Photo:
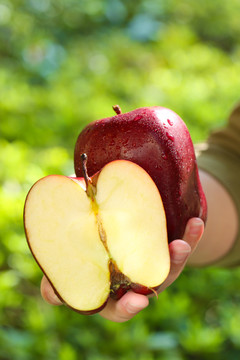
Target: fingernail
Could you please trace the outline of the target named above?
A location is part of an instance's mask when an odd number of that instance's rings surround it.
[[[144,309],[147,306],[139,307],[135,306],[137,305],[131,304],[129,301],[126,305],[126,309],[128,313],[135,314]]]
[[[189,231],[190,235],[192,236],[199,235],[199,232],[202,227],[202,220],[198,218],[196,218],[191,224]]]
[[[62,301],[59,298],[56,294],[55,292],[51,292],[50,294],[47,294],[47,298],[48,302],[49,302],[54,305],[63,305]]]
[[[176,264],[183,263],[187,259],[190,254],[190,249],[188,250],[182,251],[174,254],[174,258],[173,256],[172,261]]]

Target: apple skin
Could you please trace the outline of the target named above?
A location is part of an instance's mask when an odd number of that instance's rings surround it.
[[[113,290],[110,294],[110,297],[115,300],[119,300],[122,296],[130,290],[131,290],[136,293],[143,295],[157,294],[157,290],[158,290],[160,286],[158,286],[154,288],[149,288],[140,284],[134,283],[132,283],[128,286],[124,285],[120,285],[118,289]]]
[[[207,202],[199,178],[198,169],[193,144],[188,130],[182,119],[173,111],[163,107],[154,106],[141,108],[125,113],[120,113],[114,116],[95,121],[86,126],[78,137],[74,152],[74,164],[77,177],[82,177],[81,160],[80,155],[85,152],[88,157],[88,172],[90,177],[96,173],[105,165],[111,161],[120,159],[132,161],[142,167],[152,178],[161,194],[167,219],[168,241],[172,241],[183,237],[187,221],[193,217],[200,217],[205,223],[207,216]]]

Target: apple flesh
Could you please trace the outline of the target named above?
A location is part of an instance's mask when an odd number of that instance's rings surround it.
[[[77,176],[83,176],[81,166],[80,155],[86,152],[88,156],[88,171],[90,176],[98,171],[109,162],[120,159],[132,161],[142,167],[151,177],[155,183],[161,195],[165,210],[167,220],[168,238],[169,242],[175,239],[182,238],[188,220],[193,217],[199,217],[206,221],[207,213],[207,206],[205,196],[200,182],[193,144],[188,130],[184,122],[176,113],[169,109],[157,106],[140,108],[123,115],[116,105],[117,115],[90,123],[80,134],[76,142],[74,156],[75,171]]]
[[[86,170],[86,159],[81,155],[84,178],[74,178],[57,175],[51,175],[41,179],[33,185],[26,198],[24,213],[25,232],[30,249],[37,262],[52,285],[56,293],[63,302],[73,309],[84,314],[92,314],[101,310],[106,304],[110,296],[117,299],[130,289],[138,293],[147,294],[154,292],[166,278],[169,272],[170,264],[165,214],[160,194],[156,186],[149,175],[138,165],[128,161],[120,160],[109,163],[90,179]]]

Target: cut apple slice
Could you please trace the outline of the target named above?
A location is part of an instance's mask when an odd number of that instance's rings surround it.
[[[142,168],[131,162],[118,160],[110,163],[103,168],[98,178],[97,186],[96,203],[98,204],[100,217],[107,237],[107,244],[111,258],[114,260],[120,272],[129,278],[132,283],[137,283],[147,287],[154,288],[163,282],[169,271],[169,260],[165,213],[159,193],[154,183],[150,177]]]
[[[106,304],[109,296],[117,298],[129,289],[145,294],[153,291],[164,281],[168,274],[170,265],[165,214],[160,195],[154,183],[148,174],[142,168],[135,164],[124,160],[118,160],[108,164],[90,180],[88,177],[75,179],[58,175],[52,175],[39,180],[31,189],[25,202],[24,221],[27,240],[33,255],[62,301],[75,310],[85,314],[90,314],[100,311]]]
[[[90,201],[81,185],[67,177],[61,176],[48,176],[38,181],[31,190],[27,198],[25,209],[25,229],[31,251],[45,274],[48,278],[61,299],[72,308],[87,311],[90,309],[97,309],[102,306],[109,296],[110,282],[110,278],[108,266],[109,258],[107,253],[102,243],[99,238],[97,225]]]

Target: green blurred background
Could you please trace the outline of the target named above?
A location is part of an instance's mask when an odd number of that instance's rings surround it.
[[[136,1],[114,0],[0,0],[0,250],[0,360],[69,360],[84,359],[91,360],[136,359],[149,360],[222,359],[235,360],[240,358],[240,269],[229,270],[209,268],[205,269],[186,269],[176,283],[156,299],[152,299],[149,307],[134,319],[124,324],[116,324],[103,319],[99,315],[82,316],[64,307],[57,308],[44,303],[40,296],[39,288],[41,273],[31,256],[25,240],[22,221],[23,206],[26,194],[33,183],[41,177],[53,173],[68,174],[73,172],[73,149],[78,134],[87,123],[96,119],[113,115],[112,105],[118,103],[124,112],[143,106],[158,105],[169,107],[177,112],[187,123],[194,142],[204,141],[210,130],[223,124],[235,103],[239,100],[240,88],[240,4],[239,0],[204,0],[200,1],[182,0],[142,0]]]

